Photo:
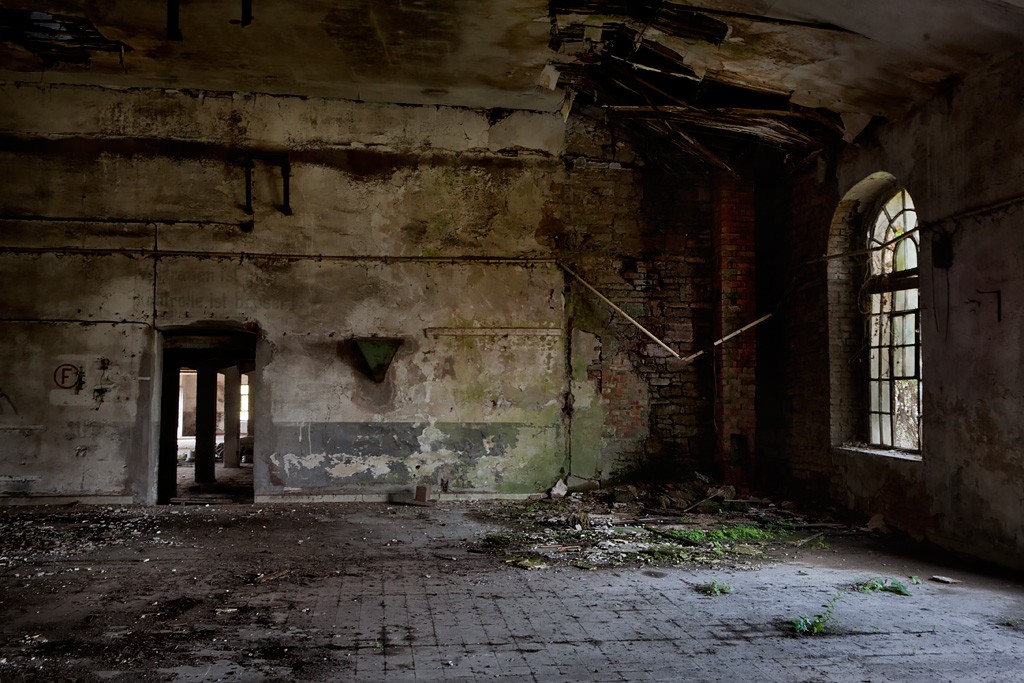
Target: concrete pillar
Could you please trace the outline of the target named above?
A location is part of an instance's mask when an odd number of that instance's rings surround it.
[[[215,483],[215,457],[217,414],[217,373],[215,368],[208,366],[197,368],[196,448],[195,453],[195,482],[200,483]]]
[[[235,366],[223,370],[224,378],[224,458],[223,463],[225,467],[240,468],[239,447],[240,430],[241,376],[239,367]]]
[[[250,462],[255,462],[255,433],[257,426],[257,399],[259,395],[259,382],[258,377],[259,373],[255,372],[247,372],[248,384],[248,411],[247,436],[253,437],[254,450],[252,451]]]
[[[167,504],[177,495],[177,437],[180,431],[178,422],[180,389],[179,384],[179,365],[167,355],[164,360],[160,406],[159,460],[157,478],[157,504]]]

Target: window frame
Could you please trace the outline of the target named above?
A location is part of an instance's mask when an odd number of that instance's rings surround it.
[[[866,227],[868,252],[865,279],[860,298],[865,328],[865,441],[872,449],[921,454],[922,412],[922,354],[919,274],[920,232],[913,200],[905,188],[897,187],[886,194]]]

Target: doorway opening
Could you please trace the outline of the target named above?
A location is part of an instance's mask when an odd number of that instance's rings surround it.
[[[253,374],[255,370],[256,334],[248,331],[200,331],[189,329],[165,332],[161,402],[159,463],[157,481],[157,504],[251,503],[254,497],[253,478],[255,426],[250,418],[250,408],[254,395]]]

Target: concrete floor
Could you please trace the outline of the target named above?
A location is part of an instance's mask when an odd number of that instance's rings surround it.
[[[754,569],[624,566],[587,571],[569,566],[530,571],[509,566],[500,556],[477,552],[481,535],[498,527],[478,516],[483,504],[444,503],[432,508],[373,505],[0,509],[0,680],[227,681],[481,681],[1015,681],[1024,680],[1024,586],[1010,578],[977,573],[885,551],[878,540],[858,536],[830,538],[828,549],[792,548]],[[822,604],[838,593],[835,632],[802,638],[790,633],[789,620],[822,611]],[[877,576],[902,578],[913,595],[861,594],[848,588],[857,581]],[[711,597],[696,592],[695,585],[715,579],[733,584],[734,594]],[[951,585],[928,580],[943,574],[962,581]]]
[[[195,462],[179,462],[177,468],[177,493],[172,502],[178,504],[191,504],[250,503],[254,500],[253,477],[253,464],[244,462],[238,467],[226,467],[218,460],[215,464],[215,482],[199,484],[195,483]]]

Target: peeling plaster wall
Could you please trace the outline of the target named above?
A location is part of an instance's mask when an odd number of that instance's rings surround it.
[[[154,411],[162,329],[220,321],[257,324],[260,334],[255,393],[257,499],[383,493],[426,481],[453,492],[541,492],[569,467],[562,404],[567,382],[562,271],[534,236],[552,186],[562,175],[563,121],[555,115],[520,112],[499,116],[461,109],[370,105],[316,99],[7,84],[2,86],[0,162],[12,172],[0,201],[0,270],[3,274],[0,496],[152,502],[155,490]],[[349,338],[377,336],[403,341],[383,383],[364,375]],[[280,158],[289,155],[291,213],[285,210]],[[246,211],[245,159],[253,159],[251,215]],[[83,371],[80,386],[60,388],[66,374],[65,363]]]
[[[146,327],[120,324],[82,325],[57,322],[6,322],[2,325],[4,362],[0,366],[0,481],[0,501],[40,494],[59,501],[65,496],[96,502],[113,503],[131,502],[146,494],[135,482],[143,478],[150,457],[148,423],[152,360]],[[129,459],[124,456],[131,452],[141,453],[141,458]]]
[[[330,320],[325,310],[304,310],[310,291],[263,323],[272,358],[262,369],[261,380],[271,428],[256,432],[270,449],[264,490],[269,494],[319,490],[353,493],[406,486],[410,483],[435,483],[441,490],[535,492],[549,487],[566,463],[560,411],[564,377],[564,351],[560,328],[562,313],[561,274],[550,265],[528,266],[460,264],[443,266],[420,263],[367,267],[358,264],[321,268],[308,275],[279,273],[284,279],[316,283],[315,292],[324,292],[335,310],[333,329],[303,329],[303,320]],[[382,384],[363,376],[345,339],[373,334],[404,340]],[[365,283],[377,283],[360,296]]]
[[[889,522],[953,549],[965,551],[1009,566],[1024,567],[1024,404],[1022,350],[1024,330],[1021,295],[1024,290],[1024,243],[1020,230],[1024,209],[1024,159],[1018,152],[1024,141],[1024,117],[1019,102],[1024,95],[1019,78],[1024,59],[1018,57],[976,74],[943,97],[936,98],[905,121],[881,127],[842,161],[839,183],[844,190],[875,171],[888,171],[911,191],[923,226],[921,283],[923,351],[923,462],[883,459],[870,467],[848,466],[843,473],[850,503],[870,513],[882,498],[899,496],[904,504],[890,505]],[[931,266],[931,238],[938,233],[953,234],[953,265],[948,270]],[[1001,310],[996,295],[981,292],[1001,292]]]
[[[685,354],[708,334],[694,315],[707,274],[708,213],[678,210],[703,196],[699,182],[677,189],[636,168],[628,148],[607,143],[607,131],[566,127],[559,115],[373,104],[284,96],[0,84],[0,164],[13,169],[0,200],[0,270],[4,277],[2,333],[0,499],[61,498],[154,502],[162,331],[182,326],[221,323],[255,325],[260,332],[253,395],[256,498],[263,501],[375,496],[427,482],[455,494],[542,492],[562,475],[601,480],[659,457],[668,463],[698,455],[707,435],[698,412],[677,404],[702,405],[699,370],[678,366],[572,283],[556,263],[569,258]],[[351,338],[377,336],[402,340],[383,383],[364,375]],[[55,388],[52,375],[68,358],[85,371],[81,388]],[[283,164],[287,154],[289,197],[285,206]],[[246,192],[246,163],[252,163],[251,197]],[[565,409],[570,390],[579,413]]]

